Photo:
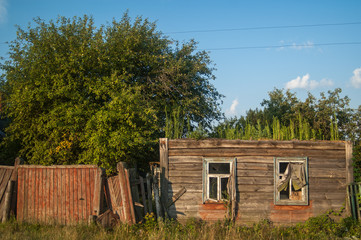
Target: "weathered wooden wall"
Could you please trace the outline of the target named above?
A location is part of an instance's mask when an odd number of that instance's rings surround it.
[[[96,166],[87,165],[65,166],[36,166],[29,165],[18,167],[18,185],[17,208],[17,219],[20,221],[43,222],[50,223],[71,224],[84,221],[88,221],[90,215],[94,215],[98,216],[102,210],[102,191],[104,172]]]
[[[5,212],[6,194],[7,189],[9,186],[9,182],[12,181],[16,181],[16,167],[10,166],[0,166],[0,223],[4,217]],[[11,201],[9,205],[10,209],[14,211],[15,210],[15,206],[10,206],[16,201]],[[13,200],[12,195],[10,199],[11,200]]]
[[[269,219],[276,223],[290,223],[303,221],[313,216],[331,209],[338,210],[344,206],[346,197],[346,183],[352,182],[352,172],[350,152],[350,143],[346,142],[314,141],[251,141],[214,139],[210,140],[193,140],[181,139],[177,140],[169,140],[167,152],[168,156],[167,166],[160,166],[167,169],[168,181],[168,198],[172,197],[182,186],[188,190],[169,210],[170,215],[180,220],[193,217],[208,220],[224,220],[226,209],[224,204],[202,204],[202,157],[231,157],[237,158],[237,221],[243,223],[257,222],[262,219]],[[274,157],[308,157],[309,195],[309,206],[274,206]]]

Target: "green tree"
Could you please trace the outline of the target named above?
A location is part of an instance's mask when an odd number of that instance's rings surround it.
[[[283,89],[279,89],[275,88],[274,90],[268,93],[269,95],[269,99],[264,99],[260,105],[264,107],[263,111],[264,113],[265,120],[272,122],[274,117],[275,117],[280,120],[281,125],[282,124],[288,124],[290,119],[293,117],[294,113],[293,106],[294,106],[300,101],[296,98],[295,93],[291,93],[288,89],[284,94]]]
[[[259,139],[264,138],[282,140],[291,139],[308,140],[312,139],[327,140],[351,140],[355,141],[360,139],[361,133],[361,105],[358,110],[349,108],[349,99],[347,96],[341,97],[342,90],[338,88],[333,91],[328,91],[327,94],[321,92],[319,100],[308,92],[308,97],[303,101],[297,98],[296,95],[288,90],[286,92],[282,89],[275,89],[269,93],[269,98],[262,101],[263,109],[248,110],[245,115],[238,118],[227,119],[215,127],[211,136],[216,137],[226,137],[248,139]],[[253,134],[255,129],[258,134]]]
[[[211,83],[214,78],[211,62],[206,52],[196,50],[196,43],[192,41],[180,44],[166,37],[157,29],[155,24],[139,17],[132,21],[126,13],[119,22],[115,20],[110,24],[96,28],[92,19],[86,16],[72,19],[61,17],[54,21],[46,22],[37,18],[26,30],[18,28],[17,37],[10,45],[10,58],[0,65],[3,72],[1,87],[6,114],[11,120],[11,125],[6,129],[7,135],[0,151],[5,152],[6,146],[17,145],[18,150],[4,157],[13,158],[18,154],[30,163],[57,164],[92,163],[114,171],[116,161],[145,162],[155,158],[157,153],[155,143],[158,137],[164,136],[166,117],[164,109],[176,109],[179,105],[192,124],[209,127],[211,122],[221,116],[219,109],[221,96]]]

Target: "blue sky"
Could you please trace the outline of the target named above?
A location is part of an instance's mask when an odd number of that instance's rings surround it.
[[[37,16],[45,20],[54,19],[59,15],[68,17],[79,16],[86,14],[93,16],[97,25],[105,24],[113,19],[119,19],[127,9],[131,17],[142,16],[157,22],[158,29],[171,38],[181,41],[188,41],[193,38],[199,43],[199,49],[208,50],[217,70],[215,74],[217,79],[213,83],[221,94],[225,95],[223,109],[227,116],[242,115],[250,108],[255,110],[274,88],[288,88],[303,100],[309,91],[318,98],[320,93],[340,87],[343,91],[343,96],[348,95],[351,99],[351,107],[356,108],[361,104],[361,44],[345,44],[350,43],[361,42],[361,0],[338,1],[334,0],[302,1],[238,1],[226,0],[222,1],[186,0],[134,0],[130,1],[116,0],[70,0],[55,1],[47,0],[0,0],[0,56],[7,58],[8,45],[3,43],[16,38],[16,24],[24,28]],[[359,24],[349,24],[306,27],[269,28],[268,27],[331,24],[356,23]],[[225,30],[227,29],[242,29],[230,31],[201,31],[208,30]],[[245,28],[267,27],[262,29],[245,29]],[[321,45],[335,42],[339,45]]]

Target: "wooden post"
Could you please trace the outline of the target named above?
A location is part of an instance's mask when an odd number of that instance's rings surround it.
[[[144,182],[143,177],[139,176],[140,184],[141,193],[142,197],[142,200],[144,208],[144,214],[146,215],[148,212],[146,201],[146,197],[145,193]]]
[[[161,138],[159,143],[160,151],[160,163],[161,173],[160,184],[161,190],[161,206],[166,206],[168,201],[168,180],[169,176],[168,167],[168,139],[166,138]]]
[[[9,180],[6,191],[5,195],[5,199],[4,210],[2,216],[2,220],[3,224],[5,222],[9,219],[11,205],[11,201],[12,193],[14,188],[15,182],[11,180]]]
[[[153,176],[153,185],[154,197],[156,208],[156,212],[158,221],[160,220],[162,216],[161,211],[161,207],[159,195],[159,189],[158,185],[157,176]]]
[[[345,142],[346,162],[346,183],[347,187],[352,183],[354,182],[353,170],[352,157],[353,146],[351,141],[347,141]],[[350,197],[352,196],[349,196],[346,202],[346,212],[349,214],[351,214]]]
[[[94,207],[93,211],[93,215],[99,216],[101,214],[103,202],[103,193],[104,177],[105,173],[103,169],[98,168],[98,169],[94,170],[96,171],[95,177],[94,192],[93,205]]]
[[[146,179],[147,183],[147,187],[148,201],[149,213],[152,213],[153,211],[152,200],[153,202],[152,194],[151,179],[151,175],[148,173],[147,172]]]
[[[354,181],[353,171],[352,154],[353,150],[353,146],[351,141],[347,141],[346,143],[345,141],[346,160],[346,180],[347,184],[353,183]]]

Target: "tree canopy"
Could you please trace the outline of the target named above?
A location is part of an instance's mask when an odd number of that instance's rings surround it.
[[[209,127],[212,121],[221,117],[219,106],[222,97],[210,82],[214,79],[212,64],[206,52],[196,50],[197,45],[195,41],[180,43],[166,37],[156,28],[156,24],[140,17],[132,21],[128,15],[124,14],[120,21],[115,21],[97,28],[92,18],[87,16],[70,18],[62,17],[46,22],[38,18],[25,29],[18,28],[17,37],[10,45],[10,58],[0,65],[3,72],[0,87],[4,111],[11,122],[6,130],[7,136],[3,141],[1,150],[2,158],[13,158],[17,155],[23,156],[28,163],[39,164],[60,164],[93,163],[113,171],[118,161],[130,162],[152,160],[157,152],[154,148],[158,137],[164,136],[166,113],[181,106],[185,116],[192,125],[199,123]]]
[[[328,91],[327,94],[321,93],[318,99],[310,93],[304,101],[300,100],[296,95],[288,90],[278,89],[276,88],[269,93],[268,99],[264,99],[261,103],[262,109],[250,109],[244,117],[227,119],[214,128],[213,137],[251,139],[259,139],[264,138],[282,140],[298,139],[303,140],[351,140],[355,141],[360,140],[361,134],[361,106],[357,109],[353,109],[349,107],[350,100],[347,96],[341,97],[342,90],[338,88],[332,91]]]

